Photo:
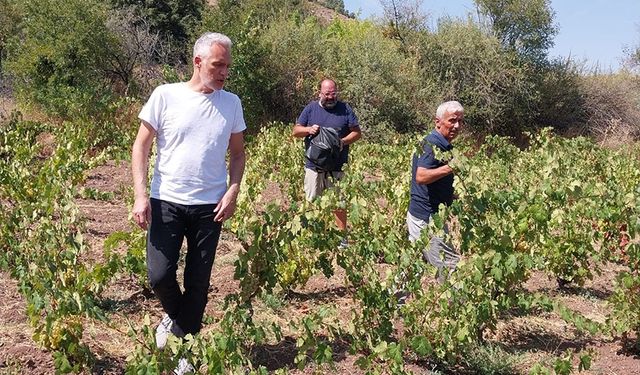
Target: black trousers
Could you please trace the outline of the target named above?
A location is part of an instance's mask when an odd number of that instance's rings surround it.
[[[178,337],[189,333],[194,334],[200,331],[204,312],[207,303],[210,277],[222,224],[214,221],[214,209],[217,204],[193,205],[183,205],[151,198],[150,203],[152,216],[147,239],[147,268],[151,287],[159,299],[165,312],[175,321],[172,330]],[[184,293],[179,287],[176,274],[180,251],[184,238],[188,239],[184,275]]]

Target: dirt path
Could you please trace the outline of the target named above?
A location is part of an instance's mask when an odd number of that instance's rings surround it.
[[[28,323],[25,311],[26,307],[24,299],[20,293],[17,282],[11,278],[9,273],[0,270],[0,300],[2,304],[0,308],[0,321],[2,329],[0,329],[0,374],[50,374],[54,373],[53,361],[50,354],[39,347],[31,338],[33,332]]]

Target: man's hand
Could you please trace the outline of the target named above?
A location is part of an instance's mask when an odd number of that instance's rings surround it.
[[[460,166],[459,162],[457,158],[451,158],[447,163],[448,166],[455,172],[459,171],[460,170]]]
[[[232,217],[235,211],[236,207],[236,203],[238,191],[237,189],[229,189],[224,195],[221,200],[215,208],[214,211],[216,214],[213,221],[222,222]]]
[[[144,230],[146,230],[151,220],[151,210],[148,198],[144,197],[136,198],[133,207],[132,212],[133,220],[138,226]]]
[[[311,135],[315,135],[319,132],[320,126],[316,124],[306,128],[308,129],[308,135],[313,136]]]

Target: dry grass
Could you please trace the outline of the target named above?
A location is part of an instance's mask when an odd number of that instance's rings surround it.
[[[585,76],[581,81],[586,117],[585,127],[588,134],[594,136],[596,140],[607,146],[616,146],[629,144],[640,137],[640,77],[625,72],[616,74]]]

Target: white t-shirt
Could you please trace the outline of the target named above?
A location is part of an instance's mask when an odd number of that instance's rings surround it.
[[[231,134],[239,133],[246,129],[240,99],[234,94],[219,89],[208,95],[191,90],[186,82],[162,85],[156,88],[138,116],[142,120],[147,122],[156,130],[157,156],[151,186],[150,197],[158,199],[188,205],[218,203],[227,190],[227,169],[225,159]]]

